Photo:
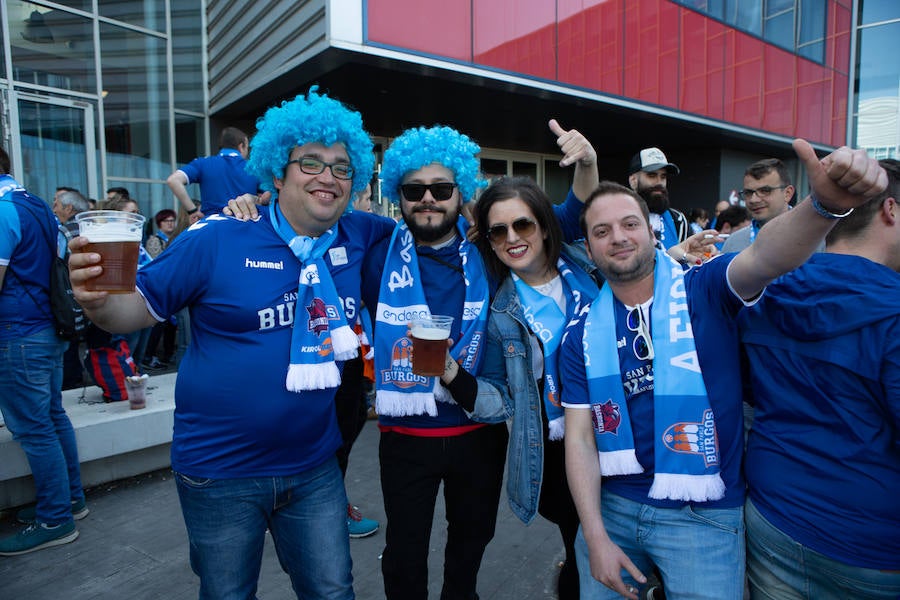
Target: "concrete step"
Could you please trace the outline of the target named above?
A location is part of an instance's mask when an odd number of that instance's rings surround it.
[[[146,391],[146,408],[132,411],[128,401],[103,403],[101,388],[95,386],[63,391],[63,405],[74,427],[77,441],[83,486],[90,487],[170,466],[169,451],[172,437],[174,406],[174,389],[177,372],[149,376]],[[31,472],[25,455],[7,427],[1,426],[0,431],[0,510],[33,502],[35,497]]]

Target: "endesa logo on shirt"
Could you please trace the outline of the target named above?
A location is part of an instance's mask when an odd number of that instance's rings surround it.
[[[663,435],[663,440],[667,448],[675,452],[702,456],[707,467],[720,464],[716,430],[712,410],[707,408],[703,413],[701,422],[685,422],[673,424],[666,429]]]

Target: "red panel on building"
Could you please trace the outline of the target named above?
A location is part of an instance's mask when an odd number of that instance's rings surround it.
[[[844,144],[850,54],[851,0],[827,0],[825,65],[808,60],[669,0],[453,0],[367,0],[367,41],[465,62],[641,101],[788,136],[797,136],[832,145]]]

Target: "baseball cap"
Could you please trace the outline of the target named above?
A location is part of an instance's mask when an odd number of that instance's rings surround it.
[[[643,149],[632,157],[629,167],[628,176],[639,171],[645,171],[650,172],[665,168],[672,174],[676,175],[680,173],[680,169],[674,164],[669,162],[663,152],[659,148],[652,147]]]

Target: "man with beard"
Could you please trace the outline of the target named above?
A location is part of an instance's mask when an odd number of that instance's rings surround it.
[[[666,249],[682,242],[690,235],[689,221],[684,214],[670,206],[667,189],[667,178],[671,175],[678,175],[680,171],[676,165],[668,161],[664,153],[659,148],[651,147],[642,150],[633,156],[630,162],[628,181],[630,186],[646,203],[650,212],[650,225],[659,243]]]
[[[603,182],[586,202],[582,223],[590,256],[607,281],[597,297],[568,328],[561,352],[560,369],[566,433],[565,443],[568,480],[582,525],[575,543],[582,599],[636,598],[653,564],[660,570],[668,600],[742,600],[744,589],[744,481],[741,467],[743,450],[740,352],[736,317],[745,305],[755,304],[770,281],[804,263],[838,220],[886,188],[886,172],[862,150],[840,148],[820,161],[807,142],[795,139],[794,148],[810,175],[811,196],[771,222],[759,233],[759,241],[738,254],[725,254],[686,271],[655,245],[645,203],[633,191],[613,183]],[[705,238],[701,232],[668,252],[684,262],[686,253],[696,256]]]
[[[382,562],[386,598],[427,600],[429,541],[438,489],[443,482],[448,528],[441,600],[470,600],[477,598],[476,583],[483,553],[494,534],[508,436],[505,423],[486,425],[472,421],[453,399],[476,395],[479,363],[482,357],[490,292],[485,266],[476,248],[466,237],[467,223],[460,213],[463,202],[471,200],[481,184],[477,155],[481,148],[470,138],[447,126],[406,130],[385,152],[382,170],[383,194],[399,204],[403,218],[390,239],[369,251],[363,273],[363,301],[373,311],[375,359],[376,409],[379,417],[381,481],[387,520],[386,545]],[[575,179],[568,199],[556,209],[569,241],[580,236],[578,221],[582,201],[597,184],[596,152],[579,132],[563,130],[554,120],[549,124],[564,155],[561,165],[575,164]],[[425,377],[414,374],[405,358],[409,353],[408,324],[414,317],[436,314],[452,316],[451,345],[442,377]]]

